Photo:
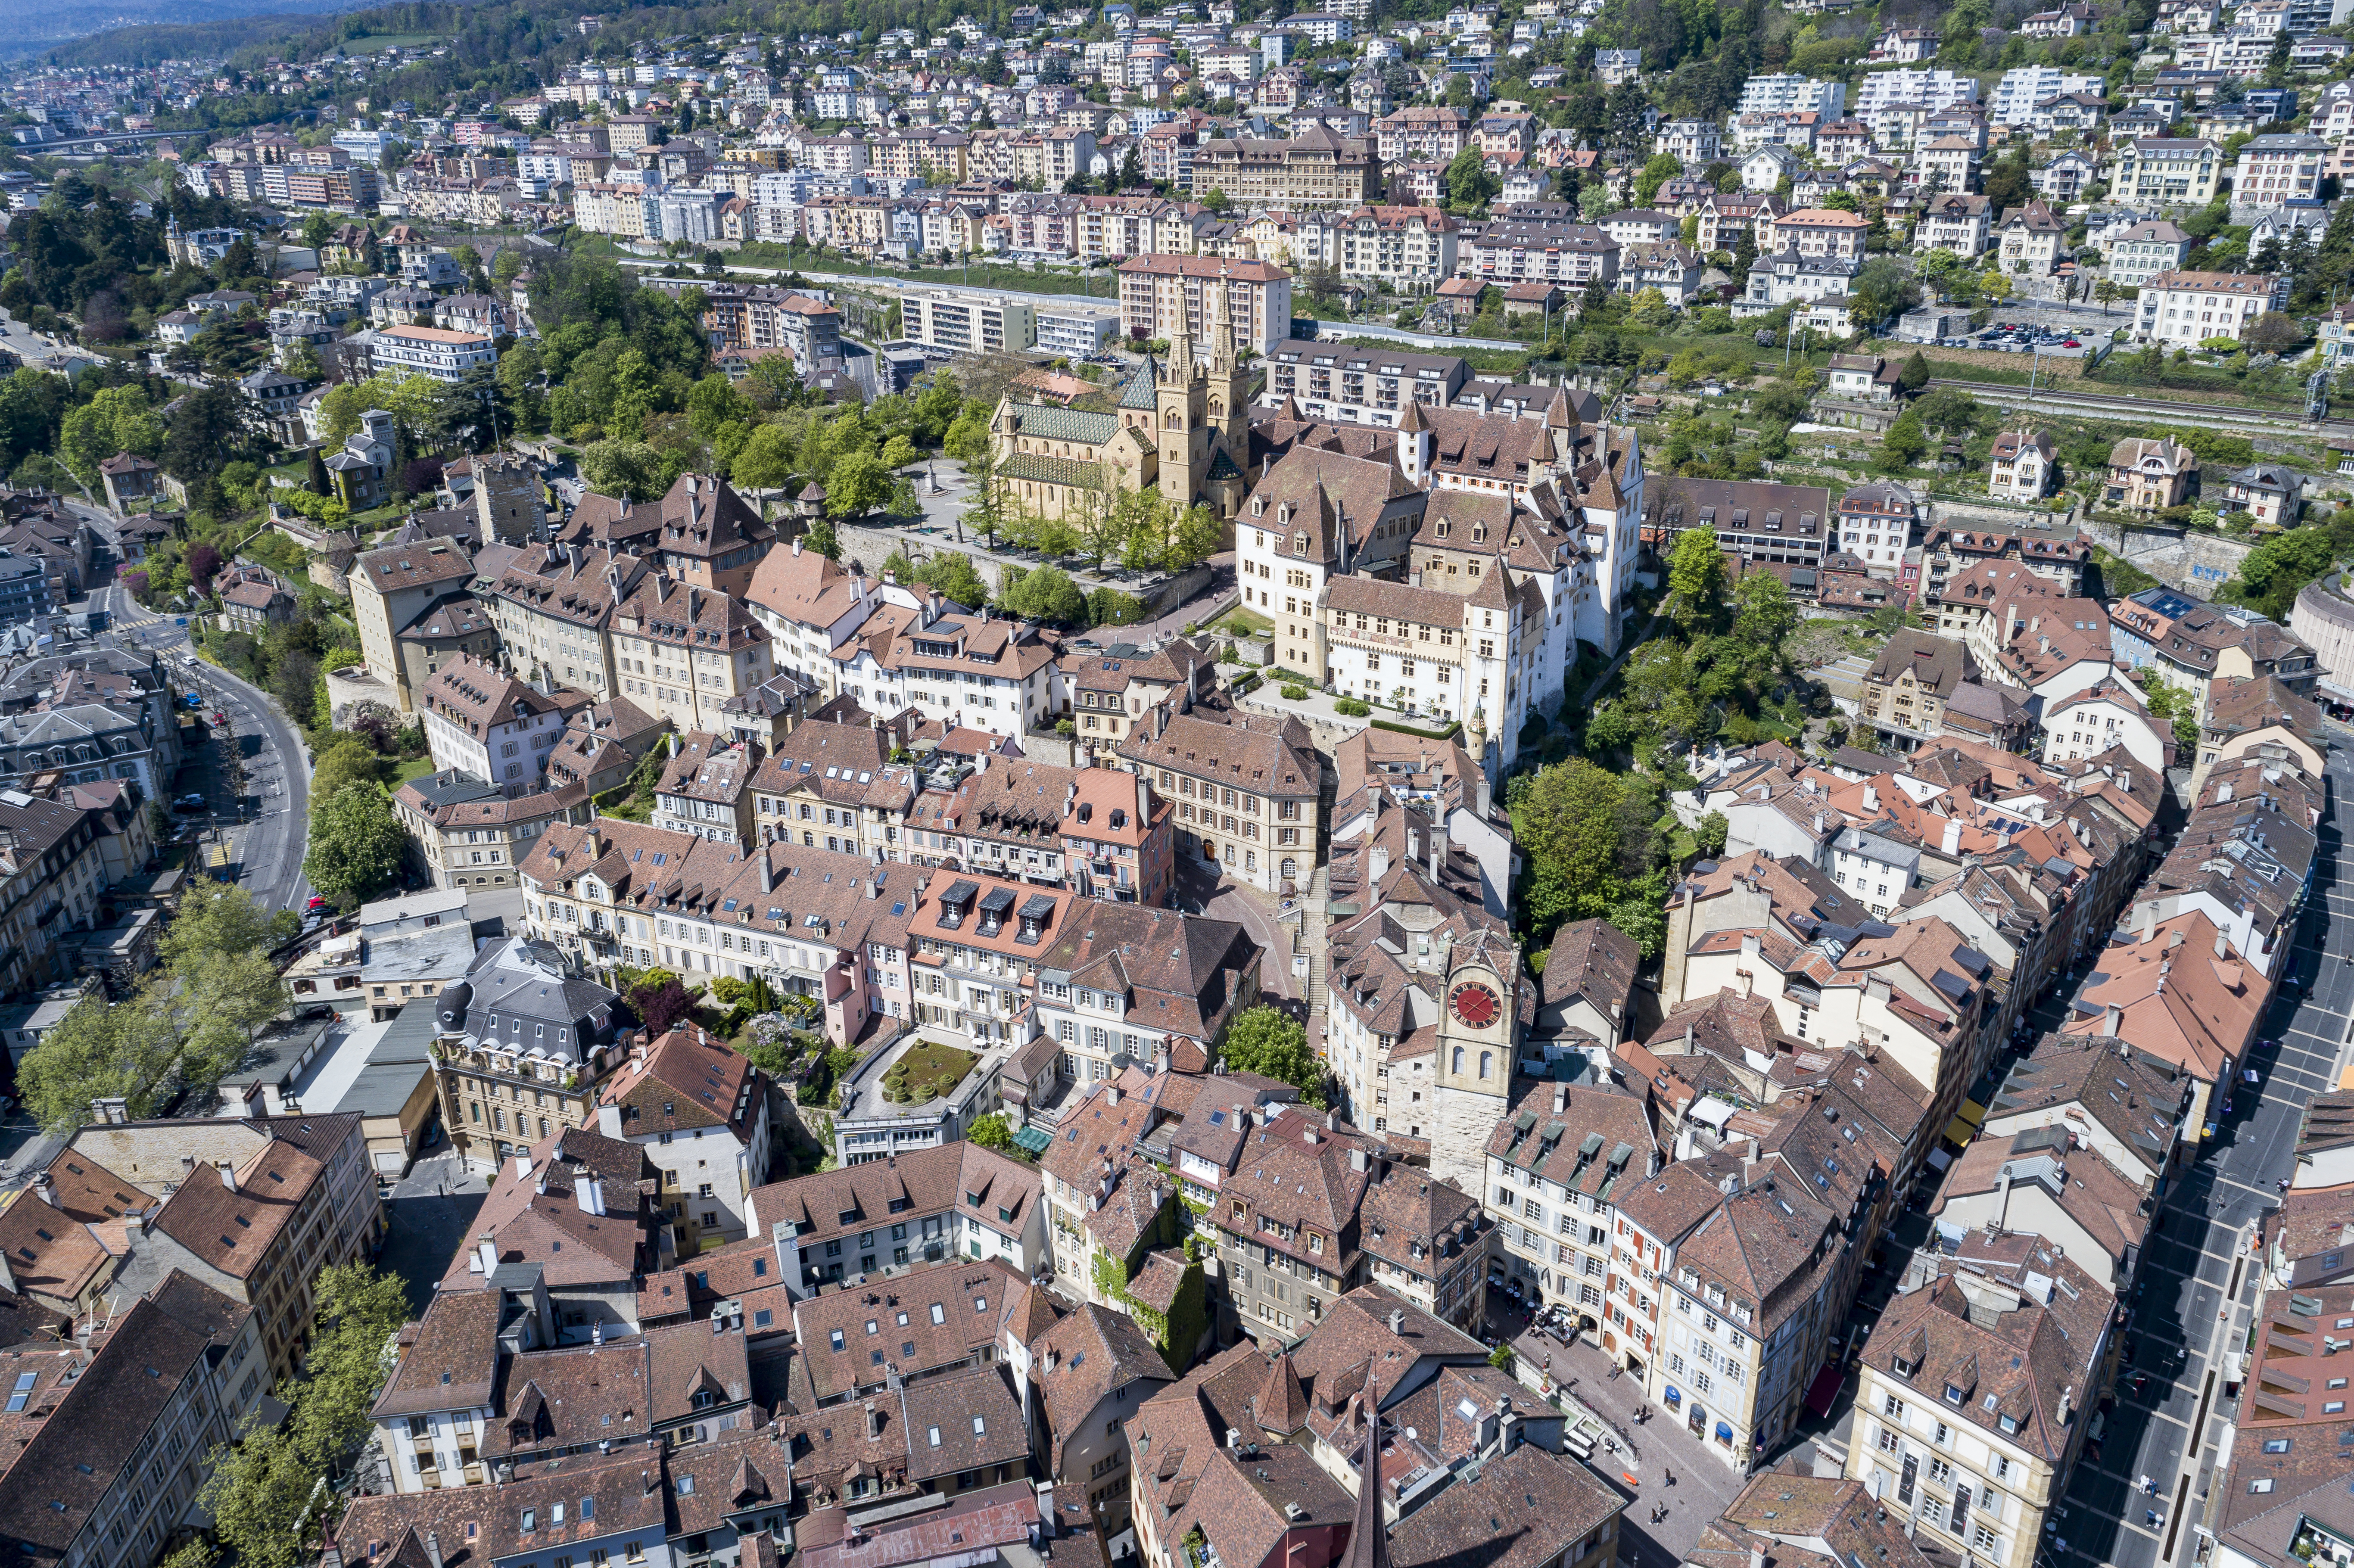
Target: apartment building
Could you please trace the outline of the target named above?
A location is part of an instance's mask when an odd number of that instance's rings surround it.
[[[398,636],[444,595],[462,588],[475,575],[471,553],[457,541],[429,538],[419,530],[404,528],[404,538],[355,556],[347,576],[355,622],[370,674],[393,691],[402,714],[418,711],[419,694],[412,687]]]
[[[2203,139],[2142,137],[2126,142],[2113,152],[2109,198],[2137,209],[2157,206],[2200,207],[2213,201],[2224,173],[2220,145]]]
[[[1425,292],[1455,273],[1460,225],[1441,208],[1431,207],[1370,206],[1326,220],[1315,212],[1303,214],[1294,258],[1303,264],[1320,262],[1331,265],[1343,279],[1361,280],[1408,292]]]
[[[2283,309],[2287,298],[2288,278],[2282,274],[2263,275],[2232,272],[2168,270],[2151,276],[2142,287],[2133,329],[2137,341],[2158,343],[2169,348],[2190,348],[2213,338],[2239,342],[2260,315]]]
[[[211,1457],[233,1442],[268,1392],[272,1372],[262,1353],[260,1313],[188,1274],[175,1272],[116,1307],[98,1348],[74,1340],[63,1320],[45,1324],[47,1342],[19,1343],[13,1351],[18,1444],[0,1481],[0,1514],[28,1563],[82,1564],[93,1568],[142,1568],[162,1555],[207,1478]]]
[[[543,785],[548,755],[566,728],[566,705],[493,666],[461,653],[428,679],[418,702],[436,768],[496,785],[511,797],[534,793]]]
[[[1333,1299],[1362,1284],[1364,1266],[1359,1210],[1382,1160],[1370,1139],[1311,1107],[1276,1104],[1241,1137],[1210,1209],[1201,1218],[1221,1263],[1222,1304],[1235,1327],[1265,1346],[1281,1347],[1319,1323]]]
[[[1604,1082],[1598,1085],[1532,1084],[1490,1137],[1485,1150],[1487,1179],[1481,1196],[1496,1216],[1496,1234],[1510,1275],[1544,1303],[1560,1308],[1586,1342],[1600,1344],[1614,1257],[1615,1194],[1621,1197],[1658,1173],[1661,1158],[1641,1099]]]
[[[1172,1054],[1212,1061],[1232,1019],[1259,1001],[1261,948],[1237,922],[1187,916],[1142,904],[1094,901],[1076,906],[1082,916],[1037,956],[1036,1023],[1041,1035],[1056,1043],[1058,1075],[1070,1084],[1094,1084],[1117,1079],[1130,1065],[1165,1064]]]
[[[1235,344],[1244,350],[1267,355],[1291,334],[1291,275],[1273,263],[1214,257],[1157,255],[1131,257],[1119,264],[1120,308],[1126,334],[1140,341],[1169,335],[1172,323],[1181,322],[1195,342],[1208,343],[1213,335],[1204,313],[1205,284],[1218,282],[1230,316]],[[1347,198],[1351,206],[1365,205],[1373,192]]]
[[[592,810],[587,787],[549,778],[550,789],[512,797],[498,784],[464,778],[451,770],[404,781],[394,796],[394,813],[408,834],[407,863],[424,872],[436,888],[515,886],[521,863],[533,840],[554,823],[585,821]]]
[[[1054,673],[1060,640],[1032,622],[963,609],[928,589],[916,609],[893,608],[863,625],[861,635],[841,645],[832,662],[835,688],[880,712],[897,714],[913,707],[920,721],[1010,737],[1023,736],[1033,726],[1051,722],[1055,706]]]
[[[2165,683],[2191,694],[2203,714],[2211,683],[2220,678],[2277,677],[2294,688],[2309,691],[2319,672],[2313,652],[2296,633],[2243,607],[2208,603],[2162,587],[2141,590],[2112,603],[2109,613],[2111,648],[2120,667],[2147,672]],[[2196,464],[2187,449],[2177,447],[2174,454]]]
[[[34,1198],[78,1227],[118,1219],[124,1226],[124,1246],[113,1269],[112,1288],[127,1296],[154,1293],[180,1273],[254,1312],[263,1379],[271,1385],[295,1374],[313,1333],[313,1288],[320,1271],[370,1256],[386,1225],[360,1116],[348,1113],[157,1121],[119,1120],[121,1102],[106,1102],[109,1119],[84,1127],[46,1169],[47,1191]]]
[[[1035,313],[1033,305],[1013,300],[990,299],[938,290],[907,290],[901,295],[903,337],[911,344],[952,354],[972,355],[1024,350],[1036,343]]]
[[[694,835],[719,842],[748,845],[754,838],[752,778],[764,760],[763,747],[756,736],[727,737],[706,732],[692,732],[683,737],[673,732],[668,741],[669,759],[655,785],[652,825],[660,830]]]
[[[746,605],[726,589],[700,587],[661,573],[649,576],[611,611],[611,641],[619,693],[652,715],[670,722],[680,733],[729,729],[730,705],[765,683],[773,673],[767,630]]]
[[[1958,1256],[1937,1259],[1935,1281],[1901,1298],[1873,1326],[1863,1350],[1847,1471],[1935,1545],[2007,1568],[2022,1568],[2040,1553],[2045,1522],[2087,1437],[2095,1395],[2116,1346],[2111,1320],[2117,1298],[2076,1261],[2044,1238],[2024,1234],[1991,1242],[1967,1236]]]
[[[954,1256],[1001,1262],[1024,1277],[1035,1277],[1048,1256],[1038,1170],[964,1139],[906,1151],[890,1160],[863,1161],[758,1187],[747,1198],[747,1217],[752,1242],[773,1247],[782,1284],[797,1298],[851,1276],[873,1277]]]
[[[1293,719],[1233,715],[1227,722],[1188,711],[1182,694],[1175,703],[1157,709],[1151,729],[1140,729],[1118,749],[1120,765],[1145,777],[1163,800],[1175,800],[1177,855],[1221,864],[1225,872],[1276,895],[1311,874],[1318,855],[1319,792],[1322,765],[1305,729]]]
[[[543,688],[558,685],[584,691],[603,701],[620,689],[611,652],[611,622],[618,605],[638,588],[648,568],[641,557],[592,545],[533,544],[508,550],[486,550],[479,559],[471,591],[497,630],[500,662],[525,683]]]
[[[377,372],[397,376],[420,375],[440,383],[455,384],[478,368],[495,366],[497,356],[493,339],[482,334],[429,326],[402,325],[379,328],[372,334],[372,355]]]
[[[567,969],[557,948],[545,939],[516,936],[482,948],[461,983],[444,987],[434,1003],[439,1047],[435,1067],[443,1120],[454,1149],[472,1171],[488,1171],[552,1137],[596,1123],[598,1052],[617,1041],[631,1022],[614,992]],[[535,921],[546,917],[526,880],[526,906]]]
[[[2190,237],[2178,226],[2165,219],[2147,219],[2131,226],[2103,247],[2109,279],[2122,288],[2141,288],[2156,276],[2179,269],[2190,248]]]
[[[767,1181],[770,1146],[767,1076],[740,1054],[695,1024],[674,1027],[649,1046],[633,1047],[630,1061],[604,1079],[597,1099],[598,1128],[605,1137],[638,1145],[660,1175],[660,1199],[681,1255],[694,1257],[715,1241],[742,1240],[748,1233],[748,1196]]]
[[[2318,136],[2301,133],[2256,135],[2243,146],[2232,169],[2232,196],[2234,206],[2269,207],[2319,201],[2329,144]]]

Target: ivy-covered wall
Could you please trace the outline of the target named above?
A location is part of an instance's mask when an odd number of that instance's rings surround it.
[[[1209,1325],[1206,1279],[1193,1243],[1191,1213],[1182,1205],[1173,1202],[1164,1204],[1150,1230],[1141,1236],[1127,1258],[1117,1260],[1106,1252],[1095,1252],[1091,1266],[1097,1295],[1119,1305],[1151,1339],[1174,1374],[1182,1375]],[[1131,1296],[1127,1287],[1154,1247],[1182,1245],[1188,1261],[1167,1315]]]

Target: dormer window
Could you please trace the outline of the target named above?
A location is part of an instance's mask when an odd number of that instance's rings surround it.
[[[1965,1393],[1958,1385],[1948,1383],[1944,1389],[1944,1397],[1947,1403],[1958,1406],[1964,1402]]]

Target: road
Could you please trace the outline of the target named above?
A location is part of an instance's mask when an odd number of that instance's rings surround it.
[[[1929,387],[1959,389],[1984,402],[2017,408],[2034,401],[2084,414],[2146,421],[2221,426],[2306,437],[2354,436],[2354,420],[2325,419],[2317,428],[2296,414],[2170,400],[2162,393],[2147,397],[2087,392],[2079,383],[2036,387],[2031,398],[2027,387],[1941,376],[1931,379]]]
[[[2246,1252],[2252,1226],[2277,1202],[2276,1181],[2290,1173],[2303,1115],[2314,1097],[2339,1079],[2354,996],[2354,885],[2342,867],[2340,821],[2333,816],[2322,824],[2312,889],[2289,964],[2300,986],[2276,999],[2259,1033],[2277,1044],[2258,1047],[2247,1064],[2264,1076],[2262,1090],[2251,1104],[2244,1092],[2199,1160],[2179,1173],[2158,1207],[2159,1227],[2146,1245],[2125,1360],[2100,1457],[2080,1459],[2045,1544],[2048,1567],[2189,1565],[2199,1554],[2197,1522],[2206,1512],[2221,1430],[2236,1410],[2222,1393],[2234,1348],[2243,1345],[2259,1270]],[[2338,729],[2326,771],[2333,798],[2354,787],[2353,735]],[[2132,1396],[2128,1371],[2137,1352],[2152,1365],[2147,1394]],[[2177,1344],[2188,1348],[2188,1363],[2169,1376],[2155,1364]],[[2057,1001],[2037,1011],[2039,1028],[2053,1024]]]
[[[149,614],[121,587],[108,587],[92,594],[92,606],[110,609],[115,630],[126,640],[161,650],[178,680],[190,674],[207,700],[205,711],[228,715],[230,741],[242,751],[248,781],[242,800],[229,800],[222,740],[208,741],[187,764],[185,792],[204,792],[214,808],[213,821],[226,831],[240,882],[264,908],[302,908],[312,892],[301,871],[307,842],[308,756],[298,731],[275,703],[257,688],[217,666],[197,662],[175,618]]]

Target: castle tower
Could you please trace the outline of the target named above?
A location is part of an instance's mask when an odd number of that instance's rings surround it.
[[[1166,330],[1171,352],[1156,390],[1160,488],[1164,498],[1179,509],[1190,505],[1202,493],[1209,472],[1210,430],[1205,410],[1207,387],[1201,366],[1193,356],[1191,329],[1182,304],[1173,309]]]
[[[1405,478],[1417,488],[1430,488],[1430,468],[1435,448],[1435,439],[1419,401],[1410,400],[1397,428],[1396,442],[1398,464]]]
[[[1484,1153],[1490,1134],[1509,1106],[1512,1073],[1519,1044],[1522,966],[1518,948],[1506,936],[1482,929],[1456,943],[1447,954],[1433,1072],[1434,1099],[1431,1170],[1434,1176],[1452,1179],[1466,1191],[1478,1191],[1484,1180]]]

